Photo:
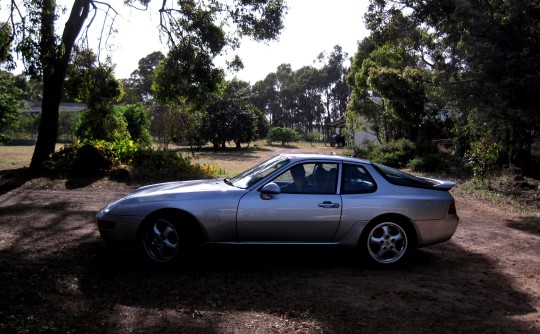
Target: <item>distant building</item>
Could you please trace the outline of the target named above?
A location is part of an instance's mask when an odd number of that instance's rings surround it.
[[[329,133],[327,137],[327,142],[329,142],[331,146],[344,146],[342,129],[345,125],[345,119],[346,118],[342,117],[337,120],[328,124]],[[357,146],[362,146],[368,141],[378,145],[379,142],[376,136],[364,130],[361,130],[355,133],[355,142]]]
[[[26,101],[26,105],[21,111],[28,114],[35,115],[41,113],[42,109],[42,101]],[[61,102],[59,109],[61,111],[80,112],[86,109],[87,105],[83,103],[77,103]]]

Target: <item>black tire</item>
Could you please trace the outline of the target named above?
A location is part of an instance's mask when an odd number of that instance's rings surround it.
[[[386,219],[374,222],[368,225],[361,238],[359,245],[364,257],[372,264],[382,267],[389,267],[402,263],[409,253],[411,246],[411,237],[408,232],[408,230],[403,223],[398,222],[391,219]]]
[[[176,261],[183,255],[185,248],[182,232],[176,223],[171,219],[167,217],[155,217],[148,221],[143,227],[140,233],[139,237],[142,253],[149,262],[155,264],[168,264]]]

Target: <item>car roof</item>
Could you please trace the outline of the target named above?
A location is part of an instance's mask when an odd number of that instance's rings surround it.
[[[345,156],[334,154],[329,154],[307,153],[281,153],[280,155],[287,157],[293,161],[297,161],[309,159],[321,159],[330,160],[356,163],[371,164],[371,162],[367,160],[358,158]]]

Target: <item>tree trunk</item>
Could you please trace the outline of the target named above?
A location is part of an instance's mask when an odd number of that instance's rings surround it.
[[[43,168],[43,162],[47,160],[50,154],[54,153],[58,128],[59,107],[62,94],[63,85],[74,44],[89,13],[91,0],[75,0],[70,16],[65,25],[60,46],[56,46],[55,30],[56,0],[44,0],[41,19],[41,28],[40,53],[43,72],[43,89],[42,112],[37,141],[30,167],[33,172],[40,172]]]

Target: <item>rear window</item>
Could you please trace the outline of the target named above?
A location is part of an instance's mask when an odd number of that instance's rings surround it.
[[[430,188],[437,184],[436,182],[414,176],[384,165],[373,163],[373,165],[382,176],[391,183],[396,185],[413,187],[417,187]]]

